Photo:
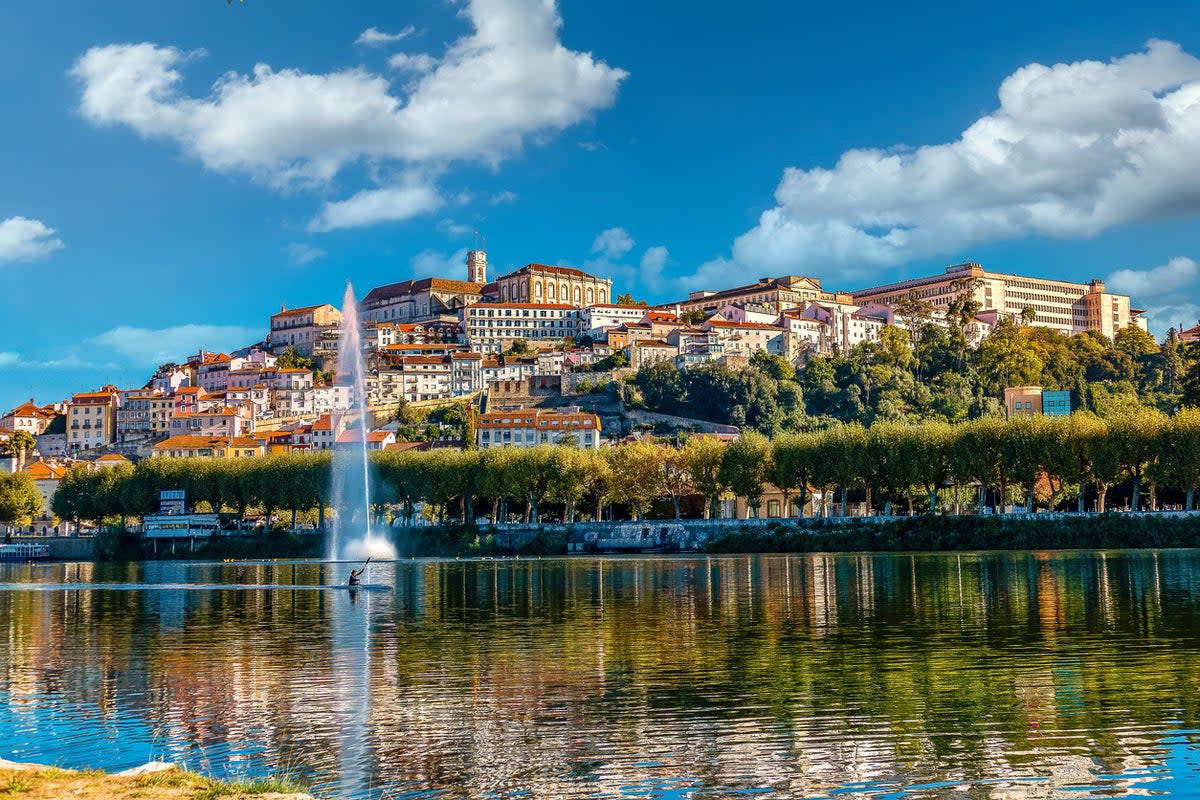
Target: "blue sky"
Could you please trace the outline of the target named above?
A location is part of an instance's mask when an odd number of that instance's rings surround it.
[[[656,301],[778,273],[815,274],[829,288],[855,288],[971,258],[997,269],[1075,279],[1104,277],[1155,313],[1153,331],[1200,318],[1200,9],[1193,3],[1010,3],[1002,6],[743,4],[491,0],[361,3],[274,0],[92,3],[13,3],[0,14],[0,193],[0,407],[34,396],[42,403],[107,382],[140,386],[155,363],[196,350],[229,348],[260,337],[277,307],[337,300],[347,279],[359,289],[427,273],[458,277],[475,229],[485,238],[493,273],[534,261],[571,264],[612,274],[619,289]]]

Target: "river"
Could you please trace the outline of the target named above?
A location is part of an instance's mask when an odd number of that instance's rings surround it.
[[[356,593],[319,587],[343,579],[350,565],[296,562],[1,565],[0,758],[115,770],[160,758],[225,778],[299,772],[324,796],[351,798],[719,798],[732,797],[1025,798],[1200,794],[1200,551],[1162,551],[598,558],[404,561],[370,565],[368,581],[389,589]]]

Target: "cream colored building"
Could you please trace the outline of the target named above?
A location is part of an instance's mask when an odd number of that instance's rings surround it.
[[[115,440],[118,397],[116,391],[104,390],[99,392],[81,393],[74,395],[67,407],[67,448],[71,452],[109,445]]]
[[[567,338],[576,336],[578,326],[577,309],[569,304],[549,303],[481,303],[462,310],[462,323],[469,346],[474,351],[484,353],[499,353],[509,348],[516,339],[523,339],[533,348],[559,343]]]
[[[282,307],[280,312],[270,317],[270,327],[269,342],[273,352],[281,352],[292,347],[301,356],[312,356],[324,332],[335,330],[341,321],[341,312],[329,303],[316,305],[293,309]]]
[[[822,290],[819,279],[809,277],[788,275],[776,278],[762,278],[756,283],[719,291],[697,291],[691,293],[686,301],[659,306],[664,309],[669,309],[677,314],[692,311],[716,311],[730,304],[753,305],[778,313],[816,301],[828,301],[851,302],[849,295]]]
[[[601,423],[597,415],[568,408],[558,411],[553,411],[534,408],[526,408],[507,411],[488,412],[480,415],[477,421],[477,442],[481,449],[509,446],[528,448],[543,445],[554,445],[570,440],[578,447],[585,449],[598,449],[600,444]]]
[[[1111,338],[1122,328],[1134,325],[1144,328],[1145,323],[1139,319],[1140,310],[1130,308],[1130,297],[1107,292],[1104,283],[1097,279],[1085,284],[988,271],[975,262],[949,266],[943,274],[907,280],[853,292],[854,302],[861,304],[872,302],[890,306],[902,301],[911,292],[943,312],[954,299],[966,291],[971,291],[982,312],[992,311],[1018,320],[1023,310],[1029,307],[1034,313],[1033,324],[1069,335],[1086,331],[1097,331]]]
[[[501,303],[563,304],[576,308],[609,303],[612,296],[612,279],[596,277],[577,269],[539,264],[530,264],[498,279],[495,285],[495,291]]]

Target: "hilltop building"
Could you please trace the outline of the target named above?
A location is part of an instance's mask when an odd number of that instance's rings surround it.
[[[562,304],[576,308],[609,303],[612,296],[612,279],[598,277],[573,268],[532,263],[498,279],[495,284],[495,297],[502,303]]]
[[[1108,293],[1102,280],[1078,283],[993,272],[974,262],[949,266],[942,274],[906,280],[852,292],[854,300],[858,304],[875,303],[891,306],[903,301],[911,292],[943,313],[952,300],[970,290],[982,313],[992,312],[1018,320],[1025,308],[1034,311],[1034,325],[1053,329],[1067,335],[1094,330],[1110,338],[1123,328],[1134,324],[1145,329],[1145,320],[1141,319],[1142,310],[1131,308],[1129,296]]]
[[[282,305],[280,312],[271,316],[268,343],[272,352],[279,353],[291,347],[300,355],[306,357],[312,356],[320,347],[323,337],[329,333],[336,330],[341,320],[341,312],[331,304],[326,303],[291,310]]]

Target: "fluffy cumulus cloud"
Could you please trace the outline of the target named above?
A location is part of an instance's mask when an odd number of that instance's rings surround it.
[[[363,190],[345,200],[325,203],[319,215],[309,223],[309,231],[324,232],[339,229],[370,226],[384,222],[397,222],[437,210],[444,203],[433,184],[413,179],[401,185]]]
[[[614,227],[601,232],[593,242],[592,252],[601,254],[607,258],[613,259],[620,258],[634,248],[634,241],[630,235],[624,228]]]
[[[179,360],[200,350],[233,349],[261,340],[262,331],[250,327],[195,324],[185,324],[157,329],[123,326],[113,328],[87,340],[88,344],[110,349],[111,353],[120,360],[139,367],[152,366],[168,361]]]
[[[468,249],[462,248],[449,255],[433,250],[425,250],[413,257],[410,262],[414,276],[435,276],[459,280],[466,279],[466,261]]]
[[[38,220],[17,216],[0,221],[0,264],[8,262],[27,262],[44,258],[54,251],[64,247],[62,240],[55,235],[56,231]]]
[[[594,274],[612,278],[627,289],[643,292],[659,292],[667,285],[663,270],[669,259],[669,252],[665,246],[653,246],[646,249],[637,263],[630,263],[627,257],[635,250],[636,242],[626,229],[619,227],[603,230],[594,240],[591,250],[596,257],[584,260],[584,269]]]
[[[351,163],[398,164],[402,173],[435,174],[457,160],[495,165],[522,148],[531,135],[542,137],[574,125],[612,104],[625,73],[585,53],[568,50],[557,38],[561,20],[554,0],[468,0],[460,12],[473,30],[449,45],[434,66],[402,86],[361,67],[317,74],[258,63],[250,73],[227,72],[205,96],[190,96],[182,90],[183,72],[198,55],[151,43],[109,45],[92,48],[77,60],[71,71],[81,86],[81,113],[93,125],[125,125],[145,137],[175,141],[211,170],[250,175],[278,187],[326,183]],[[343,218],[349,226],[404,218],[413,198],[406,188],[399,193],[355,196],[345,216],[326,208],[314,226],[329,231]],[[427,199],[415,205],[425,211],[435,207]]]
[[[1188,328],[1200,322],[1200,263],[1185,257],[1175,257],[1165,264],[1148,269],[1121,269],[1108,276],[1105,283],[1109,290],[1130,295],[1134,305],[1147,309],[1150,330],[1158,336],[1163,336],[1170,327]]]
[[[371,47],[378,47],[394,43],[410,37],[416,31],[414,26],[410,25],[395,33],[388,33],[381,31],[375,27],[371,27],[363,31],[356,40],[354,44]]]
[[[1200,184],[1193,177],[1200,169],[1200,61],[1172,42],[1150,41],[1144,51],[1105,61],[1023,66],[1001,83],[998,108],[974,122],[955,141],[912,148],[847,150],[832,168],[787,168],[775,192],[776,206],[763,213],[755,227],[735,240],[731,257],[704,265],[690,282],[703,283],[742,266],[772,270],[838,270],[841,276],[863,277],[877,267],[943,254],[955,254],[974,244],[1027,236],[1085,237],[1124,223],[1185,216],[1200,212]]]

